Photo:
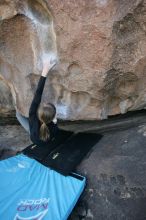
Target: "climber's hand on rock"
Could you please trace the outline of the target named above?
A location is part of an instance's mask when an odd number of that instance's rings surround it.
[[[43,67],[42,76],[46,77],[50,70],[52,70],[55,65],[57,64],[57,60],[53,59],[49,59],[44,61],[43,62]]]

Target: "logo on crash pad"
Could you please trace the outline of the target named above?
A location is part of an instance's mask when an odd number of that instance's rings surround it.
[[[54,160],[58,157],[60,153],[58,151],[57,153],[53,154],[52,159]]]
[[[45,215],[47,214],[48,210],[48,205],[50,201],[50,198],[42,198],[40,199],[25,199],[20,201],[17,206],[17,213],[15,217],[14,216],[14,220],[42,220]],[[26,216],[28,217],[24,217],[24,215]]]
[[[46,211],[41,212],[34,216],[28,217],[22,217],[18,214],[17,213],[14,219],[15,220],[43,220],[43,218],[46,214],[48,210],[44,210]]]

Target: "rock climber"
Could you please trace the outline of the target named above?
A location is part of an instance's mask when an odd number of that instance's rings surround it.
[[[43,103],[41,101],[42,96],[46,80],[48,74],[56,64],[56,60],[52,58],[49,59],[43,62],[43,70],[41,75],[32,101],[30,106],[29,113],[29,118],[27,118],[23,116],[18,112],[20,111],[16,111],[16,116],[18,120],[25,129],[25,130],[29,132],[31,141],[38,146],[43,146],[43,147],[47,146],[50,141],[54,138],[58,130],[56,114],[56,110],[55,106],[51,103],[49,103],[46,105]]]

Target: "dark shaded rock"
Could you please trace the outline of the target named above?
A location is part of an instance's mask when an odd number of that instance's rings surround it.
[[[83,201],[87,201],[87,204],[90,216],[88,218],[88,211],[86,219],[114,220],[144,220],[146,217],[146,177],[145,173],[146,167],[146,146],[145,127],[144,125],[141,129],[137,128],[132,128],[124,131],[116,132],[111,132],[111,134],[106,134],[99,143],[95,146],[94,150],[88,158],[84,160],[78,168],[78,172],[82,173],[83,175],[87,176],[88,184],[84,196]]]
[[[7,126],[0,126],[0,159],[4,159],[14,155],[19,151],[20,151],[25,148],[25,147],[31,143],[28,133],[20,126],[16,125],[11,126],[9,125]]]

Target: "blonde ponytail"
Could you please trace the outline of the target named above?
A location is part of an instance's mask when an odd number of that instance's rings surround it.
[[[50,132],[48,126],[47,128],[47,124],[48,124],[52,121],[55,116],[56,112],[56,110],[55,106],[50,103],[46,106],[40,105],[38,109],[37,115],[38,113],[38,118],[41,124],[39,132],[39,138],[44,141],[45,141],[50,138]]]
[[[49,130],[47,126],[43,121],[40,127],[40,129],[39,136],[41,140],[45,141],[50,138],[50,134]]]

